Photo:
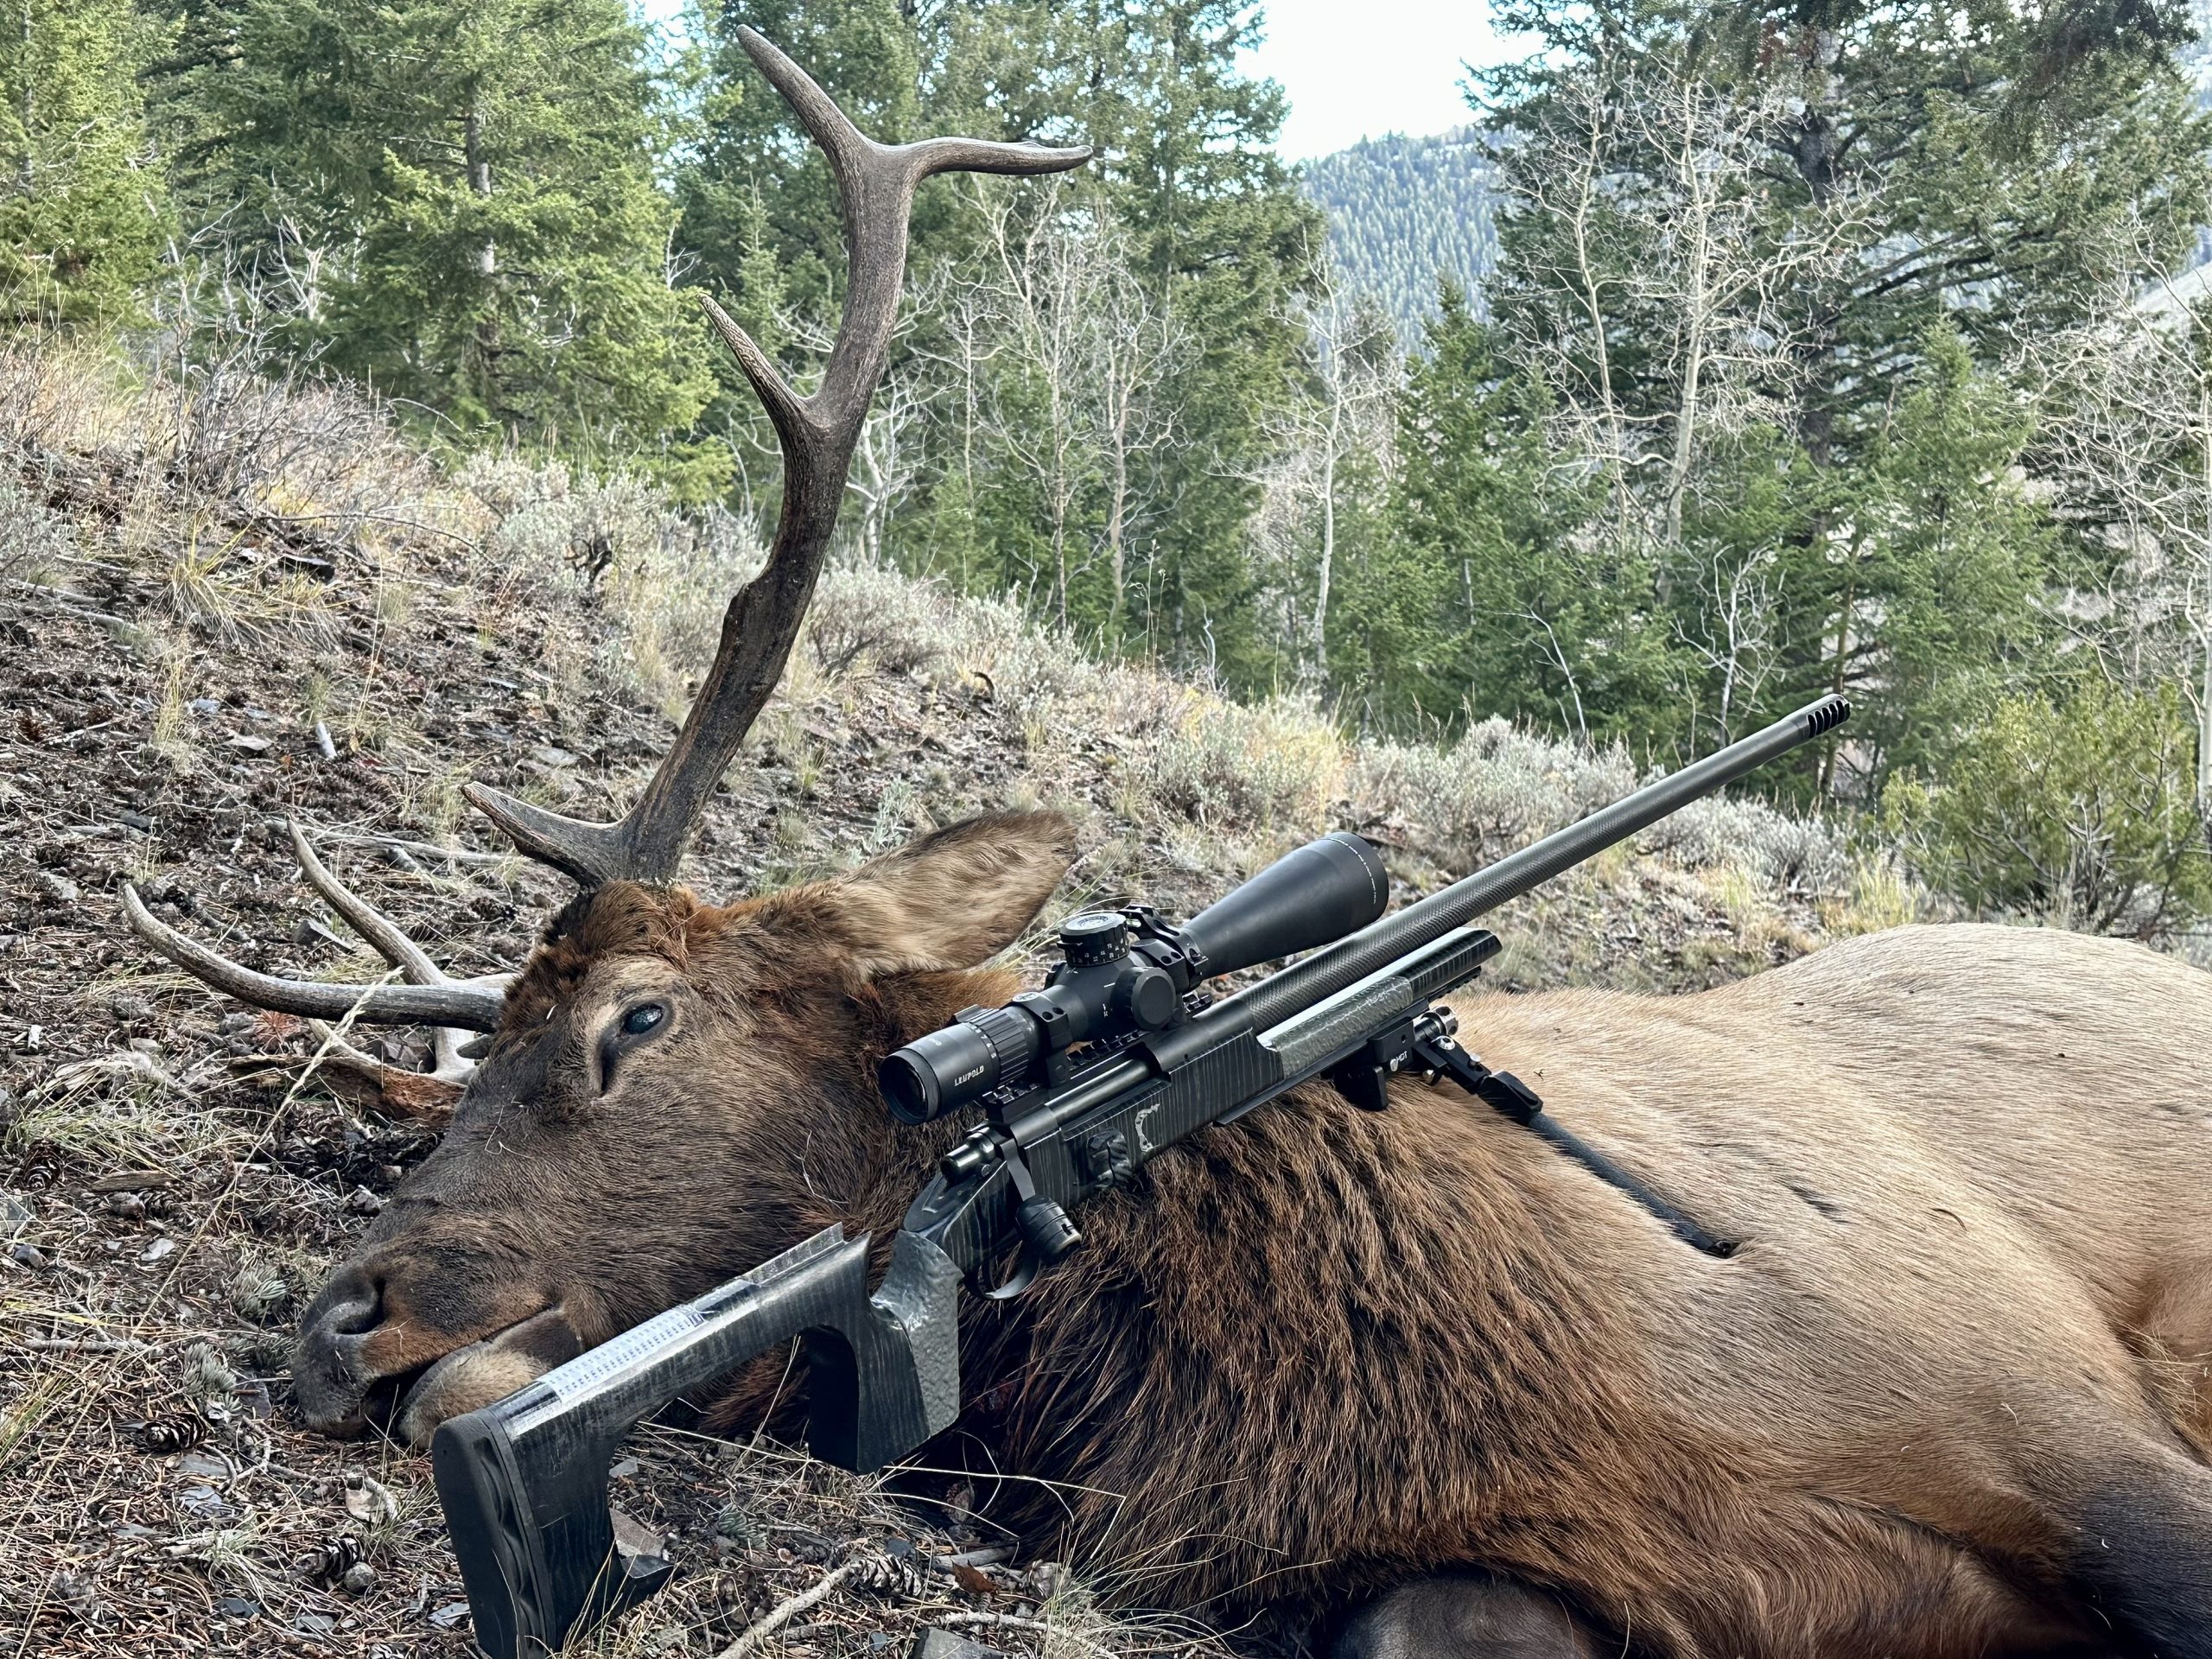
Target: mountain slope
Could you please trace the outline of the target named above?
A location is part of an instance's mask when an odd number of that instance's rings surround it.
[[[1303,170],[1306,191],[1329,216],[1331,250],[1347,283],[1380,299],[1408,343],[1418,340],[1422,321],[1435,314],[1439,282],[1446,278],[1471,289],[1488,270],[1496,253],[1491,170],[1475,129],[1465,127],[1430,137],[1389,135],[1308,162]]]

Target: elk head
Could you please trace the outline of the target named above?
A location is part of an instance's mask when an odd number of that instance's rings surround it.
[[[671,748],[630,811],[613,825],[575,821],[474,784],[467,796],[526,855],[569,874],[582,886],[518,976],[450,981],[399,929],[337,881],[296,828],[295,843],[308,879],[407,982],[370,988],[283,980],[232,963],[158,921],[126,885],[125,913],[143,939],[210,984],[255,1005],[316,1019],[425,1025],[438,1029],[438,1076],[463,1083],[444,1142],[408,1179],[306,1315],[295,1382],[308,1421],[334,1433],[357,1427],[372,1391],[404,1392],[400,1427],[412,1437],[750,1264],[794,1237],[811,1216],[883,1225],[880,1206],[919,1154],[894,1137],[874,1096],[874,1060],[966,1002],[1004,995],[968,972],[1014,938],[1060,880],[1072,852],[1066,823],[1053,814],[998,815],[953,826],[838,880],[720,908],[671,885],[696,821],[778,681],[818,579],[869,400],[884,368],[902,285],[912,197],[922,180],[947,169],[1032,175],[1080,165],[1090,151],[950,137],[887,147],[863,137],[820,88],[770,42],[742,28],[739,38],[829,159],[850,244],[844,310],[817,391],[803,397],[711,299],[706,311],[770,415],[785,461],[781,509],[769,560],[728,607],[715,658]]]

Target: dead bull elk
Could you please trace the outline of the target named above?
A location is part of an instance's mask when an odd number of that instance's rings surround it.
[[[1912,929],[1849,943],[1726,989],[1665,1000],[1585,993],[1469,1000],[1459,1011],[1489,1059],[1534,1081],[1565,1122],[1741,1247],[1724,1259],[1690,1249],[1649,1213],[1510,1124],[1447,1094],[1401,1084],[1386,1115],[1313,1090],[1203,1135],[1086,1217],[1084,1262],[1012,1303],[971,1307],[962,1367],[984,1400],[962,1427],[997,1469],[1060,1484],[1036,1523],[1135,1560],[1154,1599],[1367,1605],[1340,1638],[1346,1654],[1935,1656],[2112,1651],[2212,1655],[2212,977],[2136,947],[2045,931]],[[876,146],[777,49],[748,33],[747,47],[830,158],[853,245],[846,311],[818,392],[801,398],[719,309],[709,313],[772,415],[787,462],[782,517],[768,566],[731,604],[715,664],[669,756],[620,823],[584,825],[479,788],[471,797],[519,847],[584,885],[511,986],[453,982],[302,850],[311,877],[411,982],[366,991],[255,976],[178,936],[124,893],[137,930],[209,983],[265,1007],[492,1033],[441,1147],[399,1191],[307,1315],[295,1382],[310,1421],[344,1433],[381,1395],[412,1439],[833,1221],[887,1239],[946,1136],[890,1124],[873,1081],[885,1052],[1014,988],[979,965],[1017,936],[1059,881],[1073,850],[1057,816],[1004,814],[957,824],[835,880],[718,908],[670,885],[690,826],[774,683],[814,585],[897,305],[912,189],[948,168],[1031,174],[1077,164],[1086,152],[957,140]],[[735,1380],[727,1416],[758,1415],[779,1375],[772,1365]]]

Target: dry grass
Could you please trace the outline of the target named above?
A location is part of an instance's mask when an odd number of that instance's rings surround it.
[[[315,823],[346,874],[458,972],[511,963],[563,889],[474,840],[459,785],[471,776],[590,815],[619,807],[642,785],[711,649],[724,603],[761,554],[749,525],[677,516],[640,486],[488,456],[443,473],[342,390],[274,386],[219,368],[183,384],[139,384],[94,359],[0,350],[0,546],[40,549],[0,592],[0,1655],[462,1654],[467,1630],[423,1459],[380,1442],[341,1446],[308,1435],[289,1414],[287,1324],[429,1138],[301,1070],[314,1046],[296,1023],[240,1012],[149,960],[122,935],[113,889],[127,875],[172,917],[260,968],[359,980],[382,969],[345,943],[289,866],[282,819]],[[720,896],[822,874],[977,809],[1043,803],[1077,817],[1084,855],[1054,909],[1140,896],[1186,914],[1295,842],[1332,827],[1358,828],[1386,843],[1402,889],[1418,893],[1575,817],[1635,782],[1627,766],[1490,723],[1446,749],[1355,743],[1310,703],[1241,707],[1139,665],[1101,664],[1016,615],[877,569],[829,571],[803,649],[703,826],[689,878]],[[1076,1656],[1281,1650],[1148,1613],[1130,1561],[981,1563],[969,1581],[909,1568],[919,1554],[1001,1548],[986,1503],[947,1492],[918,1504],[765,1445],[731,1447],[653,1430],[617,1485],[625,1511],[672,1536],[686,1576],[596,1643],[609,1656],[717,1652],[831,1571],[855,1570],[761,1643],[764,1654],[873,1654],[936,1621],[1011,1651]],[[1754,969],[1921,902],[1896,876],[1849,858],[1831,827],[1721,803],[1516,906],[1495,982],[1694,985]],[[419,1035],[391,1034],[387,1058],[420,1054]]]

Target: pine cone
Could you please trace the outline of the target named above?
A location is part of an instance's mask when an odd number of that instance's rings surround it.
[[[918,1558],[911,1554],[870,1556],[861,1560],[849,1582],[858,1592],[893,1599],[919,1599],[923,1592],[925,1574]]]
[[[188,1451],[204,1443],[209,1436],[211,1426],[206,1419],[195,1412],[173,1412],[125,1426],[141,1450],[151,1455],[168,1455]]]
[[[339,1583],[360,1560],[359,1541],[350,1535],[336,1535],[324,1540],[301,1564],[303,1576],[314,1581],[327,1585]]]

